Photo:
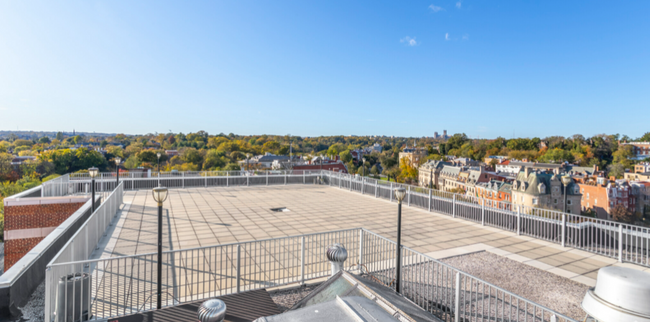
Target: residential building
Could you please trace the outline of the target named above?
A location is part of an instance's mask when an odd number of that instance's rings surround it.
[[[607,181],[602,177],[590,177],[578,183],[582,197],[581,198],[581,210],[584,211],[591,209],[596,213],[597,218],[606,219],[612,219],[611,212],[615,206],[620,204],[625,206],[630,212],[636,212],[636,199],[633,190],[626,180]]]
[[[633,147],[633,151],[634,155],[631,159],[638,160],[642,160],[648,158],[650,158],[650,142],[634,142],[626,143],[628,142],[624,143],[619,143],[619,145],[629,145]]]
[[[177,150],[165,150],[165,154],[170,158],[174,156],[175,156],[179,155],[179,151]]]
[[[428,187],[435,186],[436,188],[440,188],[437,183],[438,183],[440,177],[440,173],[444,165],[451,165],[450,163],[441,161],[431,160],[419,166],[418,184],[423,187]]]
[[[405,147],[399,154],[399,162],[401,166],[405,159],[411,165],[417,168],[419,165],[419,163],[425,159],[427,155],[427,150],[424,148],[411,147],[413,148]]]
[[[450,162],[458,166],[479,166],[480,163],[477,161],[470,159],[472,158],[467,158],[462,157],[458,158],[450,158]]]
[[[460,182],[458,182],[458,178],[462,169],[463,168],[455,166],[449,165],[443,165],[442,169],[440,170],[440,174],[438,180],[438,189],[440,190],[449,191],[460,187],[464,189],[464,184],[460,184]]]
[[[496,160],[498,164],[506,160],[507,160],[507,156],[487,156],[489,157],[485,157],[484,162],[485,164],[489,164],[493,161],[491,160]]]
[[[635,165],[634,170],[635,173],[645,173],[650,172],[650,163],[646,162],[644,162]]]
[[[348,173],[346,165],[340,160],[325,160],[321,163],[314,163],[310,162],[307,164],[294,165],[293,168],[294,171],[299,170],[310,170],[314,171],[319,170],[325,170],[344,173]]]
[[[251,158],[247,160],[238,161],[239,165],[243,168],[245,167],[261,169],[272,168],[274,161],[283,162],[289,162],[289,156],[280,156],[272,154],[267,152],[263,155],[258,155]]]
[[[642,220],[650,224],[650,182],[642,181],[644,182],[637,181],[633,181],[629,183],[632,188],[632,193],[636,199],[635,203],[636,209],[635,211],[637,216]]]
[[[380,144],[376,143],[371,147],[372,151],[370,152],[376,152],[381,153],[383,149],[383,148]]]
[[[513,182],[511,195],[513,204],[517,205],[563,211],[565,206],[564,201],[566,196],[566,212],[574,214],[580,214],[581,206],[581,197],[579,185],[573,182],[565,188],[558,175],[539,172],[535,171],[531,168],[527,167],[517,175],[517,179]]]
[[[624,175],[624,179],[628,180],[629,181],[650,181],[650,172],[639,173],[625,172]]]
[[[485,199],[485,205],[489,207],[496,207],[502,209],[510,209],[511,196],[511,192],[512,184],[500,181],[491,180],[488,182],[482,182],[475,185],[475,196],[481,198]]]
[[[27,162],[36,161],[37,158],[33,156],[13,156],[13,158],[11,162],[11,165],[16,166],[18,166],[22,164]]]

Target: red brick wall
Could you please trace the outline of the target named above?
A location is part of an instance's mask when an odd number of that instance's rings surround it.
[[[19,206],[5,206],[5,230],[11,230],[35,228],[57,227],[85,203],[61,203],[59,204],[31,205]]]
[[[5,272],[10,268],[27,253],[42,240],[45,238],[41,237],[39,238],[32,238],[9,240],[5,241],[5,248],[4,267]]]
[[[57,227],[81,207],[85,203],[59,203],[55,204],[5,206],[5,231],[38,228]],[[36,238],[12,239],[6,240],[4,249],[5,253],[5,262],[4,271],[8,270],[12,266],[41,241],[44,237]]]

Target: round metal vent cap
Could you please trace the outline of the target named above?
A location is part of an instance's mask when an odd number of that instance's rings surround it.
[[[336,244],[332,245],[328,247],[327,252],[327,257],[329,261],[336,262],[344,262],[347,258],[348,254],[346,249],[344,248],[342,244]]]
[[[630,268],[612,266],[602,268],[599,270],[595,287],[588,290],[582,302],[582,308],[591,316],[595,318],[600,322],[635,321],[636,322],[650,322],[650,280],[650,274]]]
[[[224,320],[226,313],[226,304],[222,300],[216,299],[210,299],[201,304],[198,310],[198,318],[200,322],[221,322]]]

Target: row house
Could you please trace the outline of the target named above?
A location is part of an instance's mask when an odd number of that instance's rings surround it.
[[[628,172],[624,173],[624,179],[630,181],[650,181],[650,172],[641,173],[637,173]]]
[[[639,217],[643,220],[647,220],[650,221],[650,182],[645,182],[633,181],[629,183],[632,188],[632,193],[635,197],[636,211],[637,217]]]
[[[432,187],[434,186],[439,189],[442,189],[440,185],[438,184],[440,176],[441,171],[445,165],[450,166],[451,164],[447,162],[431,160],[419,166],[418,182],[419,186],[424,187]]]
[[[617,205],[622,205],[630,211],[636,214],[636,199],[634,191],[629,183],[625,180],[608,181],[601,177],[592,177],[585,179],[583,183],[579,183],[580,191],[582,195],[581,202],[581,207],[583,211],[591,209],[596,213],[598,219],[612,219],[611,212]]]
[[[496,208],[510,210],[511,200],[511,196],[512,184],[501,181],[491,180],[488,182],[484,182],[476,184],[473,189],[475,189],[476,197],[485,199],[485,205],[489,207],[494,207]]]
[[[555,174],[544,173],[540,171],[535,171],[530,168],[525,168],[524,171],[520,172],[512,185],[511,196],[513,204],[529,207],[540,208],[562,211],[566,208],[566,212],[573,214],[580,214],[581,206],[581,197],[579,185],[572,181],[565,187],[561,181],[559,175]]]
[[[464,185],[457,181],[462,169],[459,167],[448,165],[444,165],[441,170],[440,173],[437,186],[439,190],[449,191],[460,187],[464,189]]]

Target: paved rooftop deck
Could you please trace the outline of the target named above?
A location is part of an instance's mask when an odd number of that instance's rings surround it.
[[[395,239],[397,204],[373,197],[326,186],[289,185],[283,186],[233,187],[177,189],[170,190],[169,198],[165,203],[163,235],[165,250],[189,248],[351,228],[363,227],[388,238]],[[441,258],[483,250],[489,251],[574,280],[589,285],[594,285],[598,269],[611,265],[624,266],[646,271],[650,269],[632,264],[619,264],[617,260],[523,236],[444,215],[403,206],[403,244],[435,258]],[[125,206],[120,215],[119,221],[106,244],[102,257],[120,256],[156,252],[157,208],[149,190],[125,192]],[[289,212],[275,212],[270,209],[286,206]]]

